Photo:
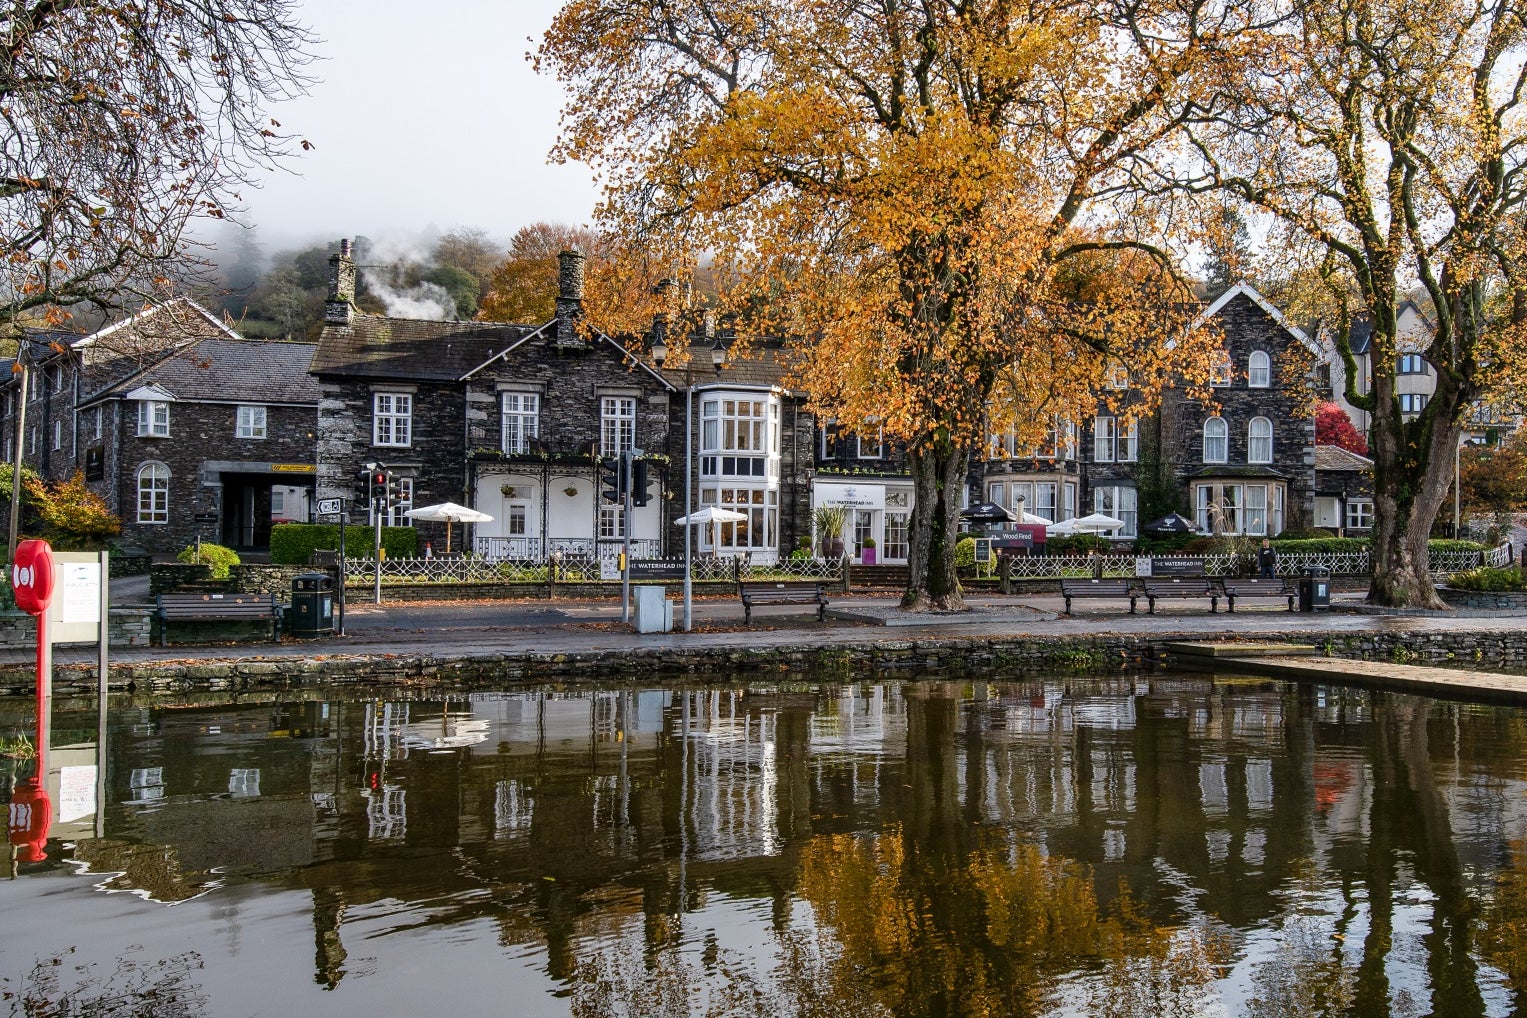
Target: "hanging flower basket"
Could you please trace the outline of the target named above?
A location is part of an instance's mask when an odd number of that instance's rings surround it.
[[[501,493],[504,498],[514,498],[517,493],[517,488],[513,485],[505,484],[501,486]]]

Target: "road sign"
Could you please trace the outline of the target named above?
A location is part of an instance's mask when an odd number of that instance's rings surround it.
[[[342,513],[343,509],[343,499],[339,498],[327,498],[317,500],[316,505],[316,513],[319,515],[336,515]]]

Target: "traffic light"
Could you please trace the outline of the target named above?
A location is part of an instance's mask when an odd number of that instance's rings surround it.
[[[648,489],[648,462],[644,459],[637,459],[632,462],[632,472],[631,483],[632,501],[634,506],[644,506],[649,502]]]
[[[366,504],[370,505],[374,498],[374,471],[377,466],[374,462],[361,465],[354,477],[365,493]]]
[[[383,464],[374,464],[369,472],[369,479],[374,501],[380,508],[385,509],[392,503],[391,474]]]
[[[619,505],[624,503],[626,489],[625,484],[626,479],[623,458],[618,456],[611,458],[607,458],[599,460],[600,495],[606,501]]]

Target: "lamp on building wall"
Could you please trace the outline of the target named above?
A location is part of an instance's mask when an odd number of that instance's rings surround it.
[[[686,632],[692,631],[692,524],[687,520],[693,513],[692,415],[693,371],[695,360],[691,344],[691,355],[685,359],[683,391],[685,402],[684,447],[684,515],[685,519],[682,628]],[[708,312],[703,319],[704,338],[709,341],[710,360],[717,376],[727,360],[727,349],[714,335],[714,319]],[[654,318],[651,350],[653,361],[660,369],[664,364],[668,354],[666,341],[667,317],[660,314]]]

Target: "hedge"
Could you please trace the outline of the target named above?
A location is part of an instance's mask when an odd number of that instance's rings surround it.
[[[276,524],[271,531],[270,552],[272,564],[305,565],[310,563],[312,553],[317,550],[335,550],[339,548],[339,526],[334,524],[289,524]],[[417,531],[411,527],[383,527],[382,532],[382,545],[388,558],[416,557],[418,550]],[[371,557],[374,546],[374,528],[362,525],[345,527],[346,557]]]

